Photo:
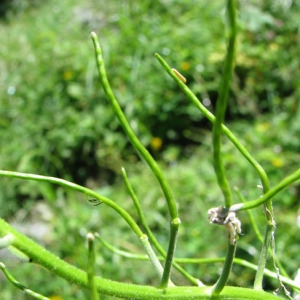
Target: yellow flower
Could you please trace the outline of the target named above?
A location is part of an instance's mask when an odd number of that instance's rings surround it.
[[[267,131],[270,127],[271,126],[269,122],[265,122],[261,123],[258,123],[256,126],[256,130],[259,132],[263,132]]]
[[[151,142],[150,140],[150,145],[153,150],[157,151],[161,149],[163,142],[161,138],[157,137],[152,137]]]
[[[53,295],[49,297],[51,300],[63,300],[63,298],[62,298],[58,295]]]
[[[278,168],[283,166],[284,165],[284,161],[282,159],[278,158],[273,158],[271,162],[273,166],[278,167]]]
[[[72,79],[73,77],[73,72],[70,70],[65,70],[63,73],[63,79],[67,81],[68,80]]]
[[[185,71],[189,70],[191,66],[190,67],[190,63],[186,62],[184,62],[181,64],[181,68],[184,72]]]

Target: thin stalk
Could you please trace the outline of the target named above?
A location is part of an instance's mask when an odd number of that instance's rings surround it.
[[[145,261],[149,261],[149,257],[146,255],[133,253],[119,249],[113,246],[108,243],[98,235],[97,236],[102,245],[110,251],[116,254],[126,258]],[[215,258],[175,258],[175,263],[186,264],[209,264],[223,262],[225,261],[225,257],[219,257]],[[256,271],[258,266],[243,259],[234,257],[234,263]],[[283,277],[281,274],[280,278],[283,283],[287,284],[296,290],[300,290],[300,286],[295,281],[284,275]],[[268,277],[272,278],[277,279],[277,273],[273,272],[268,269],[264,269],[264,274]],[[158,260],[162,261],[166,258],[162,256],[158,256]]]
[[[170,226],[170,234],[168,250],[165,263],[164,272],[161,280],[160,287],[163,288],[167,288],[169,283],[170,279],[171,268],[173,263],[174,255],[176,247],[178,233],[178,229],[181,222],[179,218],[172,220]]]
[[[134,133],[127,120],[110,86],[107,76],[101,47],[95,32],[92,32],[91,35],[94,46],[97,65],[101,83],[105,93],[121,125],[132,145],[139,154],[147,163],[156,177],[165,196],[171,218],[170,231],[170,238],[168,252],[167,250],[166,264],[164,268],[164,273],[163,278],[164,284],[170,280],[165,278],[170,275],[170,269],[172,265],[173,257],[176,246],[177,236],[180,222],[177,222],[178,216],[177,206],[170,187],[165,178],[161,170],[156,162]],[[177,226],[171,225],[175,222]]]
[[[267,228],[265,235],[264,241],[261,252],[260,253],[258,264],[258,266],[254,282],[254,289],[259,290],[263,290],[262,286],[263,278],[265,267],[266,260],[268,253],[271,241],[273,231],[273,227],[272,225],[268,225]]]
[[[91,300],[99,300],[99,296],[96,285],[95,278],[95,247],[94,243],[95,239],[94,235],[90,233],[89,232],[87,236],[88,246],[88,260],[87,275],[89,287],[91,295]]]
[[[148,255],[149,258],[153,265],[160,280],[162,280],[163,274],[163,268],[158,258],[152,248],[150,243],[149,242],[148,237],[149,236],[145,235],[144,236],[140,238],[141,242],[144,247],[145,250]],[[168,286],[175,286],[171,280],[169,278]]]
[[[262,234],[259,229],[255,220],[252,210],[248,209],[247,212],[250,222],[252,228],[254,233],[257,238],[262,244],[264,243],[264,239]],[[271,255],[280,269],[282,274],[287,278],[289,278],[289,276],[285,270],[281,263],[277,257],[273,255],[273,252],[270,248],[269,250],[269,255]],[[246,203],[246,200],[242,195],[238,189],[236,189],[237,194],[240,200],[244,203]]]
[[[132,186],[129,181],[128,177],[124,168],[122,168],[122,174],[125,185],[133,201],[135,207],[137,211],[139,218],[140,221],[143,227],[147,234],[150,241],[160,254],[161,255],[165,258],[166,258],[166,253],[165,251],[159,243],[149,227],[144,214],[139,200],[134,191]],[[173,262],[173,266],[186,278],[193,284],[195,285],[199,285],[199,280],[188,273],[179,265],[175,262]]]
[[[231,190],[225,174],[225,168],[223,162],[221,149],[222,141],[222,122],[223,124],[226,110],[234,66],[237,28],[236,27],[236,5],[235,0],[227,0],[227,11],[229,26],[229,35],[226,58],[225,58],[223,74],[222,76],[217,103],[215,121],[213,125],[213,163],[219,186],[224,196],[225,207],[229,208],[233,202]],[[232,243],[228,241],[226,259],[220,276],[213,288],[212,294],[215,296],[220,294],[227,283],[231,271],[236,248],[236,242]]]
[[[107,205],[113,209],[123,218],[136,234],[139,238],[144,234],[129,213],[109,198],[103,196],[89,189],[77,184],[68,181],[63,179],[52,177],[33,174],[25,173],[15,172],[0,170],[0,176],[3,176],[13,178],[19,178],[27,180],[31,180],[56,184],[82,193],[85,195],[97,200],[102,203]]]
[[[0,263],[0,268],[3,272],[7,279],[16,287],[22,291],[22,293],[23,293],[32,297],[36,299],[43,300],[51,300],[51,299],[35,292],[31,290],[19,282],[14,278],[12,274],[10,274],[5,265],[1,262]]]
[[[247,203],[241,203],[235,204],[230,207],[229,211],[235,212],[245,210],[251,209],[259,206],[267,202],[281,191],[300,179],[300,169],[299,169],[284,179],[278,184],[267,192],[267,193],[260,197],[254,200],[246,202]]]
[[[160,55],[156,53],[155,55],[158,60],[162,66],[177,84],[185,94],[196,107],[210,122],[214,123],[216,118],[201,102],[191,90],[178,78],[164,59]],[[223,132],[245,158],[253,167],[256,170],[264,188],[264,189],[268,190],[270,186],[268,178],[264,169],[263,168],[240,142],[236,136],[231,132],[229,128],[222,124],[222,130]]]
[[[221,275],[216,283],[213,287],[212,294],[215,296],[220,294],[224,288],[228,280],[232,267],[234,259],[236,248],[236,243],[232,244],[228,241],[227,251],[225,260]]]
[[[224,118],[227,106],[229,93],[232,77],[234,66],[234,62],[236,43],[236,35],[237,31],[236,26],[236,9],[234,0],[228,0],[227,5],[227,12],[229,24],[229,37],[228,42],[227,53],[224,64],[223,74],[221,79],[219,91],[219,95],[217,101],[215,119],[213,126],[213,163],[219,186],[223,194],[225,203],[225,207],[228,208],[233,204],[232,195],[229,184],[226,177],[224,164],[223,162],[221,149],[222,143],[222,123],[224,122]]]
[[[112,107],[121,125],[132,145],[137,152],[147,163],[156,177],[162,189],[166,199],[171,217],[173,219],[177,218],[178,216],[176,204],[171,189],[158,165],[151,155],[147,150],[142,144],[133,131],[128,122],[110,86],[107,76],[101,47],[97,37],[96,33],[92,32],[91,35],[94,46],[96,58],[100,80],[103,88],[108,100]]]

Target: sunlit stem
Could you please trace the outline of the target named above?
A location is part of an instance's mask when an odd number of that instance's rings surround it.
[[[110,103],[121,125],[132,145],[140,156],[146,161],[158,181],[165,196],[172,222],[178,219],[178,215],[177,206],[170,187],[165,178],[159,166],[147,150],[142,144],[131,128],[110,86],[107,76],[101,47],[99,41],[95,32],[92,32],[91,35],[94,46],[97,65],[101,83],[108,100]],[[175,227],[171,225],[169,247],[167,252],[166,263],[164,269],[163,280],[163,284],[168,284],[170,273],[173,260],[174,250],[175,252],[178,231],[180,222],[177,223],[179,224]]]
[[[228,0],[227,9],[228,18],[229,22],[229,38],[228,42],[227,53],[224,64],[223,73],[220,84],[219,95],[217,101],[215,117],[215,121],[213,125],[213,149],[214,167],[218,182],[220,188],[223,194],[225,203],[225,207],[229,208],[233,203],[231,191],[225,173],[224,163],[223,162],[221,149],[222,141],[222,125],[226,111],[230,87],[232,79],[232,75],[234,67],[234,62],[236,42],[236,9],[234,0]]]
[[[163,257],[166,258],[166,253],[165,251],[157,240],[156,238],[149,227],[144,214],[139,200],[134,191],[132,186],[129,181],[126,171],[123,167],[122,170],[122,174],[124,182],[129,193],[133,201],[134,205],[136,209],[141,223],[148,236],[149,239],[152,244]],[[192,284],[197,285],[201,284],[200,280],[192,276],[188,273],[179,265],[175,262],[173,262],[173,266],[184,276],[189,280]]]

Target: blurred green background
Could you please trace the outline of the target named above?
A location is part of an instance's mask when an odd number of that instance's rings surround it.
[[[214,110],[225,51],[225,1],[180,1],[176,0],[144,1],[128,1],[54,0],[45,2],[34,0],[7,1],[0,3],[1,58],[0,63],[0,161],[1,169],[55,176],[88,186],[111,198],[127,209],[137,219],[136,213],[121,180],[120,169],[124,166],[142,204],[151,227],[166,249],[168,237],[167,209],[158,185],[148,169],[134,152],[106,100],[99,84],[92,44],[89,35],[92,30],[96,31],[102,43],[109,78],[116,95],[132,127],[143,143],[160,163],[174,191],[182,221],[177,253],[178,257],[219,257],[225,255],[225,234],[221,228],[208,225],[207,209],[223,204],[221,194],[217,186],[211,160],[211,125],[187,99],[164,71],[154,57],[156,51],[187,78],[189,86],[210,111]],[[236,67],[226,119],[228,125],[266,170],[273,185],[297,168],[300,148],[299,65],[299,25],[300,1],[252,1],[239,1],[239,31]],[[80,267],[85,268],[87,257],[85,238],[87,232],[96,231],[111,244],[129,251],[143,253],[138,240],[113,211],[103,206],[91,207],[86,204],[83,196],[51,185],[0,178],[0,215],[20,227],[61,257]],[[277,253],[291,277],[296,273],[300,256],[298,246],[300,240],[297,219],[300,189],[294,185],[274,199],[275,214],[277,221]],[[87,292],[47,273],[39,267],[21,263],[6,252],[0,251],[0,258],[20,281],[33,289],[55,299],[82,299],[89,296]],[[146,271],[145,262],[132,261],[112,254],[98,244],[97,273],[104,277],[128,282],[152,284],[158,283],[153,270]],[[237,187],[249,201],[260,195],[258,176],[228,141],[224,138],[224,159],[231,186]],[[239,241],[237,256],[256,263],[260,247],[252,232],[247,213],[240,213],[243,235]],[[207,284],[214,284],[222,264],[201,265],[186,266],[187,270]],[[229,284],[251,286],[255,273],[235,265]],[[14,288],[0,275],[1,299],[29,299]],[[264,216],[261,208],[255,212],[260,229],[264,229]],[[276,281],[265,280],[266,289],[277,288]],[[186,284],[185,280],[175,272],[175,283]]]

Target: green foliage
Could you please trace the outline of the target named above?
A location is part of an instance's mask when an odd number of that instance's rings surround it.
[[[216,239],[217,229],[207,230],[207,209],[223,203],[216,183],[210,156],[210,137],[205,131],[210,127],[177,86],[162,74],[153,57],[153,52],[159,52],[188,79],[188,85],[203,101],[206,107],[213,110],[217,97],[222,62],[225,52],[223,2],[199,3],[196,8],[192,2],[184,5],[179,1],[142,2],[138,3],[112,1],[103,8],[101,4],[86,2],[64,0],[30,7],[26,0],[22,9],[10,11],[1,25],[1,31],[10,30],[6,43],[0,46],[5,61],[1,62],[3,90],[0,109],[1,123],[1,168],[33,173],[48,174],[91,186],[100,185],[99,193],[117,201],[122,198],[122,206],[137,220],[138,216],[123,188],[117,186],[104,188],[127,158],[127,166],[138,161],[132,153],[117,121],[103,94],[99,93],[94,60],[91,56],[91,47],[86,42],[86,32],[96,28],[101,34],[111,84],[116,90],[116,95],[132,127],[142,141],[157,157],[165,159],[166,179],[175,187],[173,192],[179,204],[179,213],[183,221],[178,242],[177,256],[194,257],[224,256],[224,239]],[[300,67],[294,59],[298,42],[296,28],[299,5],[296,1],[291,7],[275,2],[241,2],[240,40],[227,119],[232,121],[230,125],[242,144],[262,162],[271,182],[276,183],[293,170],[300,157],[296,153],[300,140],[290,137],[298,133],[299,110],[296,98],[299,94],[297,80],[292,74]],[[101,205],[95,210],[73,200],[84,200],[85,196],[53,188],[52,181],[25,183],[17,180],[5,179],[1,181],[0,201],[2,217],[16,210],[21,200],[43,197],[49,201],[55,216],[50,222],[55,238],[63,241],[58,245],[52,240],[47,242],[55,253],[82,269],[86,267],[86,250],[82,246],[87,232],[101,229],[101,234],[112,244],[134,253],[139,245],[118,215]],[[157,181],[137,163],[128,177],[143,204],[149,226],[164,249],[168,248],[168,224],[164,217],[169,213],[161,191],[154,187]],[[299,240],[294,215],[287,209],[296,207],[295,197],[299,192],[297,187],[291,187],[276,197],[276,219],[283,220],[277,231],[279,258],[284,258],[284,269],[291,274],[296,271],[294,261],[288,257],[300,258],[296,245]],[[157,285],[161,282],[155,277],[151,268],[145,268],[145,262],[131,262],[95,245],[102,253],[95,262],[104,278]],[[257,175],[244,160],[236,159],[240,155],[228,141],[222,143],[222,156],[231,186],[237,186],[246,199],[257,199],[262,192],[254,187],[259,183]],[[76,298],[87,297],[88,293],[54,278],[51,285],[43,275],[43,271],[36,267],[37,282],[27,284],[34,292],[42,286],[45,294],[54,296],[62,290]],[[237,255],[254,263],[261,245],[251,233],[253,227],[245,214],[241,214],[244,236],[240,239]],[[184,266],[190,274],[200,274],[207,284],[214,283],[222,264]],[[240,266],[236,265],[229,282],[234,285],[247,286],[254,280],[254,274],[243,272]],[[28,271],[17,265],[18,279],[27,277]],[[175,281],[184,284],[186,279],[174,270]],[[254,118],[249,132],[249,124],[236,118],[242,117]],[[257,211],[256,222],[261,227],[266,221]],[[267,280],[265,289],[274,289],[277,283]],[[200,140],[202,146],[197,151],[189,145]],[[176,217],[173,204],[168,202],[172,217]],[[292,32],[292,39],[285,37],[284,32]],[[133,263],[137,270],[146,270],[141,274],[133,271]],[[111,203],[106,199],[102,198],[104,204]],[[234,193],[234,202],[240,201]],[[285,48],[292,49],[282,54]],[[238,293],[238,289],[229,291]]]
[[[9,10],[1,24],[1,32],[6,38],[0,49],[3,60],[1,64],[1,139],[2,143],[0,161],[2,168],[60,176],[83,184],[89,178],[99,178],[110,181],[124,159],[136,160],[118,124],[99,89],[94,62],[89,55],[91,48],[86,41],[89,30],[99,29],[104,43],[110,77],[118,98],[134,130],[146,146],[151,147],[154,137],[158,137],[162,143],[157,149],[168,150],[170,145],[182,146],[197,141],[197,127],[207,127],[202,115],[197,112],[173,83],[161,78],[158,65],[153,62],[153,53],[160,53],[188,79],[189,85],[196,94],[204,99],[210,110],[216,101],[222,62],[225,52],[222,1],[200,2],[195,6],[192,2],[183,4],[179,1],[139,2],[133,3],[124,1],[121,6],[117,0],[103,6],[99,3],[64,0],[41,4],[24,0],[17,3],[13,12]],[[294,115],[298,90],[297,78],[293,75],[299,67],[294,57],[297,52],[297,14],[300,5],[295,1],[289,6],[275,2],[268,4],[247,1],[241,4],[241,32],[236,67],[236,75],[231,93],[231,104],[227,110],[230,117],[242,116],[252,117],[266,111],[279,113],[282,109]],[[13,200],[16,196],[36,198],[40,195],[54,199],[49,190],[33,184],[21,187],[18,182],[10,186],[6,185],[1,186],[2,195]],[[291,121],[297,134],[297,121]],[[177,151],[172,153],[177,157],[182,151]],[[114,172],[98,172],[102,169]],[[288,49],[283,53],[280,49]]]

